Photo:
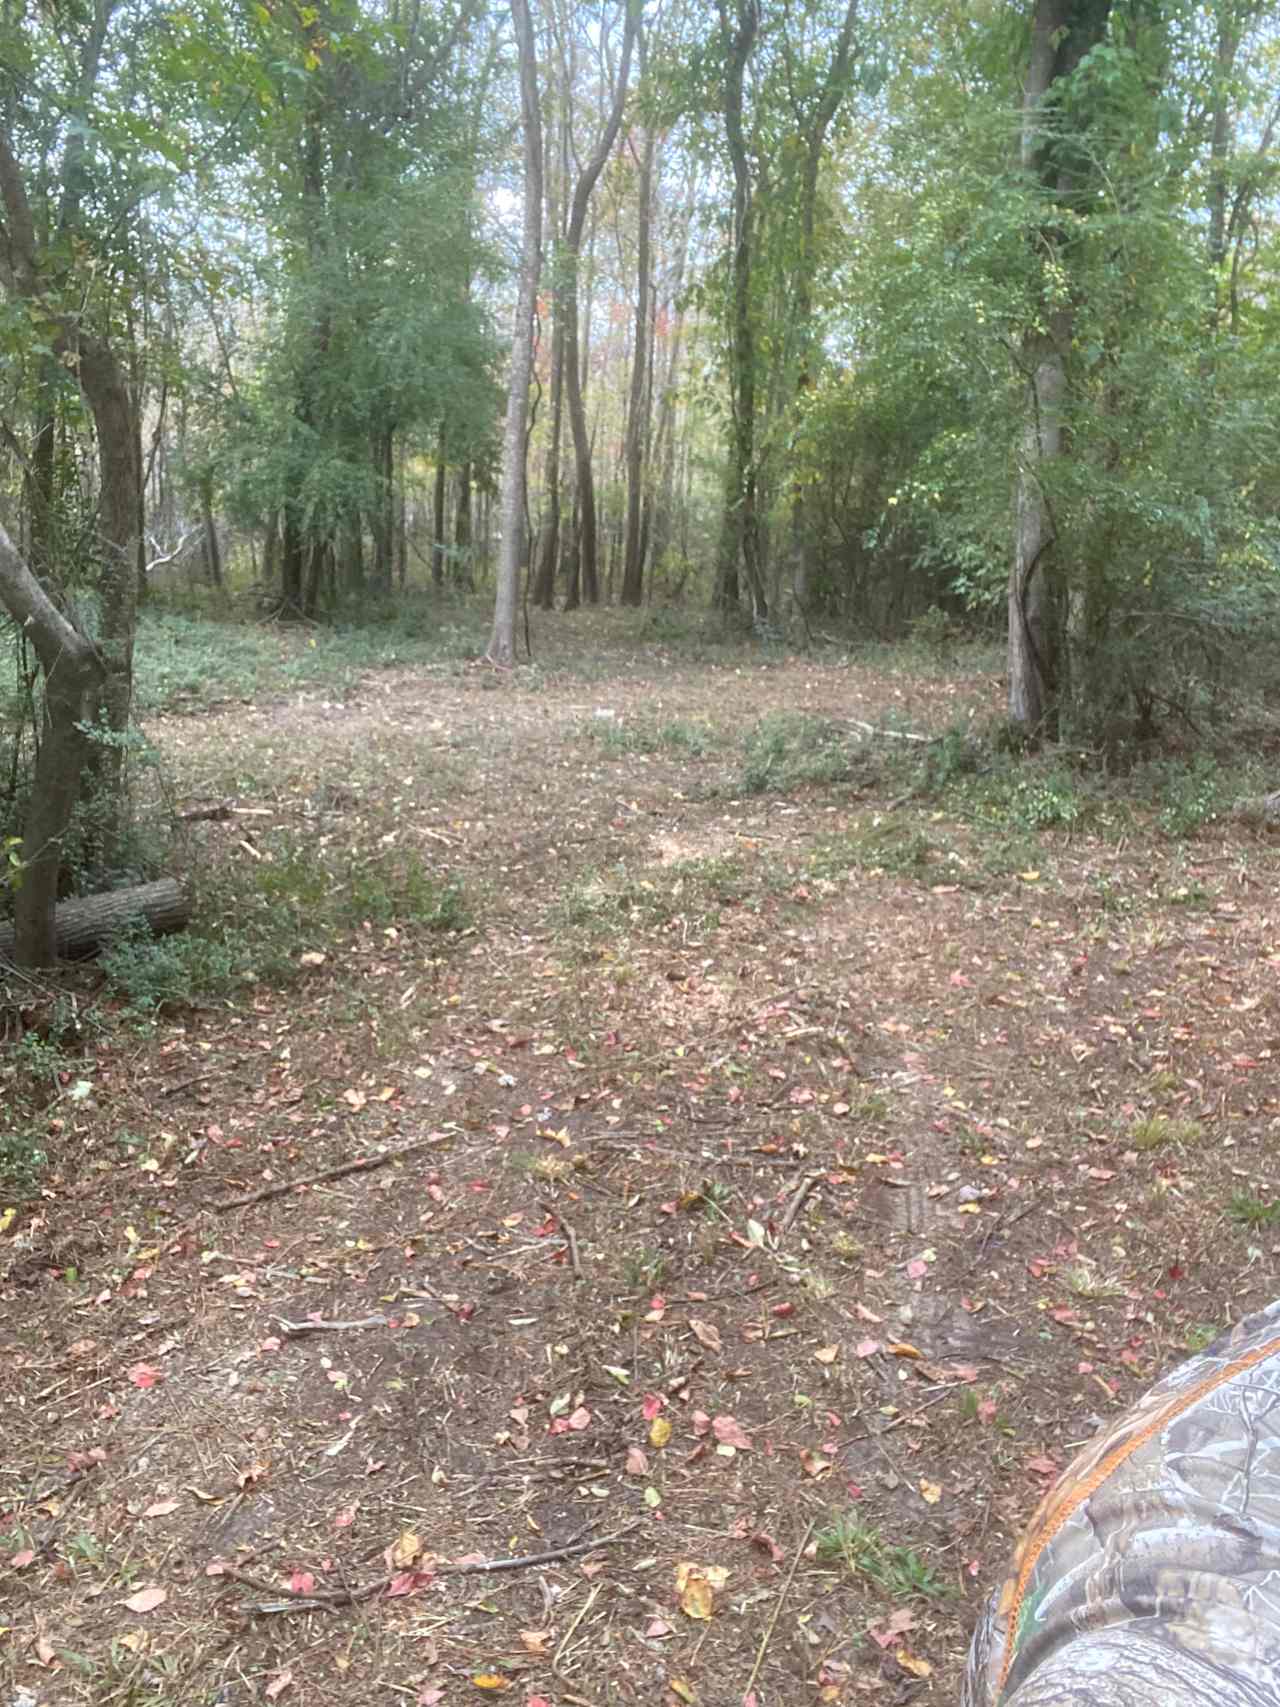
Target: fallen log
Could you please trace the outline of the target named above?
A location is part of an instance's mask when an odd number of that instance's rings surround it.
[[[190,898],[179,882],[169,877],[143,885],[92,895],[63,902],[55,909],[55,931],[58,957],[71,960],[87,958],[97,953],[113,936],[144,923],[155,936],[183,929],[190,920]],[[13,959],[15,948],[14,928],[0,925],[0,961]]]

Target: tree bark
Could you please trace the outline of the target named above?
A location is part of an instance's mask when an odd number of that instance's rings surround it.
[[[1066,362],[1075,326],[1072,306],[1058,306],[1040,311],[1043,328],[1029,331],[1022,339],[1021,362],[1027,390],[1014,504],[1014,547],[1008,587],[1007,704],[1010,721],[1032,732],[1054,717],[1059,686],[1057,605],[1064,601],[1051,576],[1051,560],[1058,545],[1048,493],[1053,464],[1067,452],[1062,425],[1068,382]],[[1043,110],[1058,81],[1071,75],[1106,30],[1112,0],[1036,0],[1023,102],[1021,165],[1052,198],[1072,190],[1072,174],[1062,163],[1060,148],[1043,122]],[[1037,243],[1059,248],[1056,234],[1041,228]]]
[[[433,538],[431,576],[433,585],[438,589],[444,585],[446,552],[445,521],[446,499],[446,429],[442,423],[438,436],[433,501]]]
[[[744,130],[744,87],[747,67],[753,55],[760,25],[759,0],[737,0],[732,24],[725,0],[716,0],[724,58],[724,119],[733,180],[729,373],[731,438],[718,571],[717,602],[724,611],[736,610],[739,602],[739,568],[744,573],[757,622],[767,619],[768,607],[760,569],[755,441],[756,356],[752,300],[755,216],[753,179]]]
[[[626,438],[626,509],[621,604],[640,607],[643,596],[645,531],[643,525],[643,494],[651,427],[650,412],[652,396],[650,369],[653,336],[651,250],[653,178],[656,138],[652,129],[647,129],[638,165],[637,296],[633,358]],[[644,34],[640,38],[640,63],[644,72]]]
[[[612,102],[595,148],[580,173],[572,197],[565,242],[564,273],[565,337],[564,363],[568,407],[574,447],[577,513],[577,555],[582,591],[589,603],[599,602],[598,542],[591,446],[586,419],[581,368],[578,287],[578,266],[589,201],[617,137],[628,89],[631,57],[640,18],[639,0],[627,0],[620,62],[612,93]]]
[[[54,911],[64,838],[80,792],[81,780],[92,749],[83,728],[92,719],[106,674],[100,655],[86,636],[59,610],[18,553],[6,531],[0,525],[0,602],[18,627],[30,637],[45,676],[44,722],[21,850],[22,872],[15,903],[15,950],[18,964],[29,968],[51,964],[56,958]]]
[[[501,534],[493,626],[486,656],[490,662],[509,669],[515,661],[515,624],[525,519],[526,467],[526,426],[533,361],[536,310],[541,258],[542,142],[535,38],[528,0],[510,0],[519,54],[524,170],[525,174],[521,257],[502,454]]]
[[[71,900],[58,905],[52,914],[56,958],[75,960],[93,956],[115,936],[143,922],[155,936],[183,929],[190,921],[190,899],[179,882],[170,877],[147,884]],[[20,959],[13,928],[0,927],[0,959],[16,957],[18,964],[31,964]]]

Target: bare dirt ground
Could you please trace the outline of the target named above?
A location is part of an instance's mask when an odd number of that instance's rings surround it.
[[[153,724],[179,800],[231,800],[233,819],[193,826],[184,856],[209,907],[248,893],[297,901],[294,982],[166,1013],[148,1029],[115,1014],[48,1108],[51,1173],[0,1234],[0,1704],[463,1704],[922,1702],[954,1700],[967,1634],[1018,1527],[1078,1442],[1210,1332],[1275,1295],[1280,943],[1274,847],[1230,826],[1175,844],[1152,829],[1019,835],[974,826],[914,793],[852,721],[929,735],[999,707],[991,676],[815,661],[688,663],[619,640],[604,618],[571,643],[600,653],[585,675],[548,628],[536,678],[465,668],[371,674],[341,706],[316,693]],[[338,933],[307,911],[315,871],[336,884],[407,859],[460,886],[470,918],[450,932],[379,914]],[[837,721],[855,753],[847,779],[748,794],[741,787],[743,730],[781,711]]]

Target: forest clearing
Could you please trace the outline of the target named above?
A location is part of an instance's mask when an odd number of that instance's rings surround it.
[[[1227,807],[1243,776],[1161,761],[1109,785],[1065,755],[997,759],[965,738],[1000,706],[1000,675],[978,648],[763,655],[705,623],[607,612],[533,622],[534,664],[510,677],[459,656],[316,665],[304,633],[271,629],[255,666],[207,663],[200,705],[182,680],[156,678],[149,808],[179,822],[178,862],[196,897],[187,933],[124,943],[41,1004],[3,1060],[5,1108],[22,1109],[47,1161],[2,1217],[4,1698],[15,1703],[662,1702],[953,1701],[968,1631],[1021,1523],[1077,1445],[1163,1371],[1275,1290],[1277,848]]]

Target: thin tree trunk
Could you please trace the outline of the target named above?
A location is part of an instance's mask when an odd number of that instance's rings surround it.
[[[651,262],[651,238],[655,133],[649,128],[645,136],[638,177],[637,303],[626,446],[626,509],[624,559],[620,603],[638,607],[642,604],[644,563],[643,494],[651,426],[650,413],[652,393],[649,376],[653,334]],[[641,35],[640,52],[642,75],[644,64],[644,39]]]
[[[564,303],[558,274],[563,238],[560,186],[567,182],[569,138],[568,116],[571,93],[566,75],[562,78],[557,146],[558,159],[547,181],[547,223],[556,237],[556,263],[553,273],[553,324],[550,357],[550,420],[544,467],[542,514],[538,529],[538,561],[531,597],[535,606],[547,610],[554,609],[555,581],[560,542],[565,338]]]
[[[433,541],[431,575],[433,585],[437,588],[443,587],[447,545],[445,531],[446,491],[446,430],[442,423],[438,438],[433,501]]]
[[[565,370],[567,398],[575,455],[576,501],[578,511],[577,550],[582,591],[589,603],[598,602],[599,590],[597,527],[591,448],[584,406],[579,323],[578,270],[582,238],[591,195],[615,142],[620,126],[629,80],[631,56],[640,19],[640,0],[627,0],[620,60],[609,111],[595,148],[579,174],[572,197],[565,243]]]
[[[503,442],[501,535],[493,627],[486,657],[499,667],[512,667],[515,659],[515,625],[525,517],[528,400],[532,375],[537,295],[541,261],[542,143],[535,41],[528,0],[510,0],[519,54],[525,183],[521,260]]]
[[[451,579],[472,591],[473,585],[472,558],[472,477],[471,462],[463,462],[458,472],[454,529],[456,564]]]

